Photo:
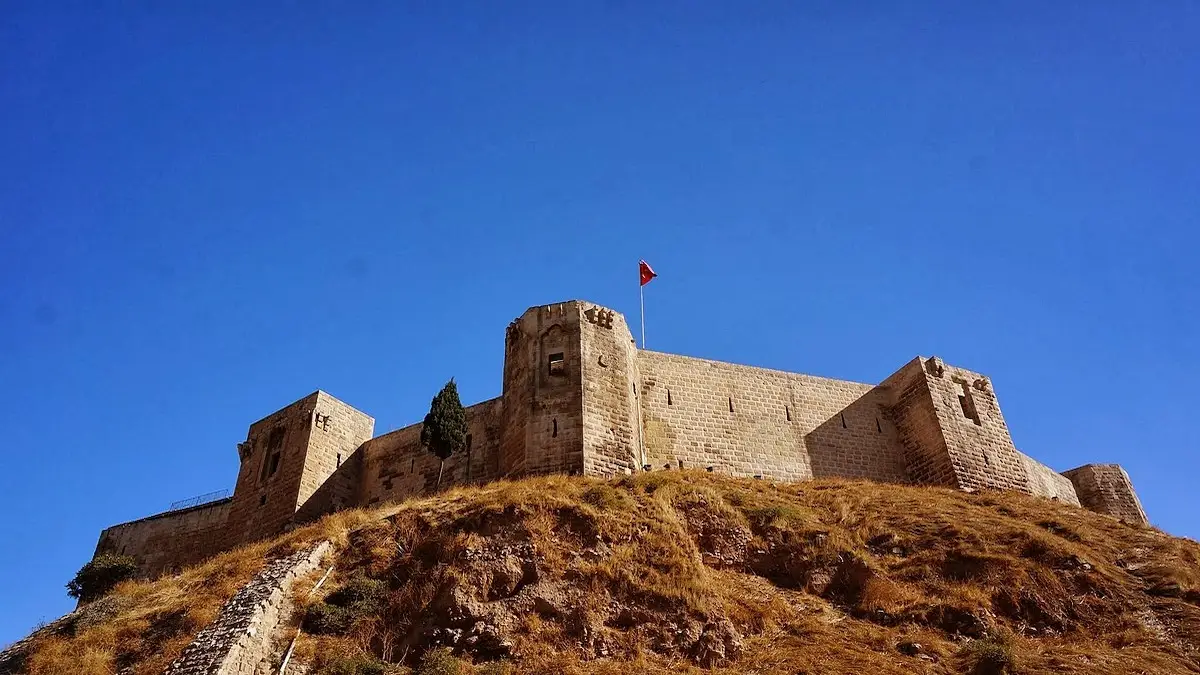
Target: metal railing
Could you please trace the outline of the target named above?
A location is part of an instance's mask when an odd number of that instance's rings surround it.
[[[173,502],[167,511],[173,511],[185,509],[220,500],[230,497],[232,493],[230,489],[224,489]]]

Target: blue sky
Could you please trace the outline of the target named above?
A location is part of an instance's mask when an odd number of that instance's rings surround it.
[[[0,13],[0,474],[1,578],[8,580],[0,613],[0,644],[71,608],[62,586],[90,556],[101,528],[162,510],[173,501],[231,485],[248,423],[320,387],[376,417],[378,432],[419,421],[437,387],[454,375],[468,403],[499,394],[504,326],[529,305],[581,297],[621,310],[637,325],[636,262],[645,256],[662,276],[646,289],[650,348],[876,383],[919,353],[991,375],[1017,446],[1060,471],[1097,460],[1126,466],[1154,523],[1173,534],[1200,537],[1195,497],[1200,268],[1200,58],[1200,5],[1191,2],[913,3],[604,3],[343,3],[337,11],[306,3],[5,3]]]

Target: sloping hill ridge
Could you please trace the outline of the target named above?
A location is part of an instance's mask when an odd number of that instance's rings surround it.
[[[544,477],[451,491],[369,512],[344,512],[280,538],[226,554],[171,578],[126,584],[61,625],[39,633],[10,672],[159,675],[263,563],[329,539],[333,553],[293,590],[299,604],[257,672],[275,672],[299,621],[304,623],[288,673],[324,674],[440,673],[1200,673],[1200,544],[1073,507],[1015,493],[965,493],[947,489],[823,481],[789,484],[729,478],[702,472],[664,471],[605,481],[578,477]],[[308,593],[332,564],[333,572],[316,593]]]

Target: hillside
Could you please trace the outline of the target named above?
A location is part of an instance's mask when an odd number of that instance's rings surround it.
[[[1014,493],[966,493],[942,489],[825,481],[789,484],[727,478],[702,472],[665,471],[612,480],[547,477],[462,489],[369,512],[343,512],[277,539],[228,553],[171,578],[122,584],[108,597],[38,634],[6,668],[31,675],[58,673],[159,675],[265,562],[329,539],[334,551],[292,589],[301,607],[277,629],[273,649],[255,672],[273,672],[302,615],[305,624],[288,673],[408,673],[399,663],[422,673],[1065,673],[1200,673],[1200,544],[1054,502]],[[331,564],[334,572],[310,594]]]

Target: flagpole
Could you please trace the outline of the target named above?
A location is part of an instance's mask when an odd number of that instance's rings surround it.
[[[641,311],[641,321],[642,343],[642,349],[646,349],[645,328],[644,296],[644,284],[639,284],[639,291]]]

